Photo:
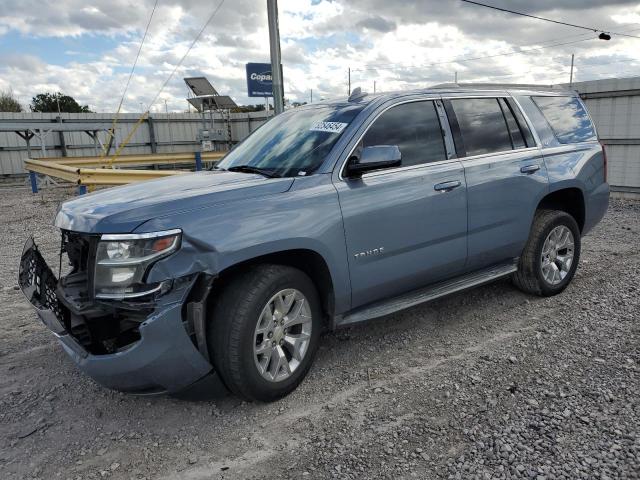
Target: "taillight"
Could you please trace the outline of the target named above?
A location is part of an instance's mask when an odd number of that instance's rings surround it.
[[[607,172],[608,168],[608,164],[605,146],[604,143],[600,142],[602,148],[603,158],[604,179],[605,184],[606,183],[608,178]]]

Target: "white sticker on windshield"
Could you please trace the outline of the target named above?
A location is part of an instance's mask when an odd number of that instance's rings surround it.
[[[320,121],[315,123],[311,126],[310,131],[317,131],[333,133],[341,133],[348,124],[340,122],[330,122]]]

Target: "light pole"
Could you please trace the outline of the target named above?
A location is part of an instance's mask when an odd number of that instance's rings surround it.
[[[277,0],[267,0],[268,25],[269,29],[270,48],[272,77],[272,85],[274,101],[274,109],[276,115],[282,113],[284,109],[283,83],[281,65],[281,56],[279,32]]]

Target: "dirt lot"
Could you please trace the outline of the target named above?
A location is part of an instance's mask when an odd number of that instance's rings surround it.
[[[582,261],[574,281],[563,295],[545,299],[524,295],[504,281],[446,298],[375,322],[326,335],[309,377],[292,396],[272,404],[248,404],[231,397],[203,400],[162,397],[140,398],[105,390],[80,374],[16,289],[17,264],[24,239],[33,232],[53,258],[57,247],[49,226],[59,201],[72,192],[51,190],[34,197],[25,189],[1,188],[0,201],[0,479],[48,479],[387,478],[537,478],[640,478],[640,203],[614,201],[602,223],[584,240]]]

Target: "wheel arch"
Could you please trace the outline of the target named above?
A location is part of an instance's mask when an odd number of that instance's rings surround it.
[[[229,266],[220,271],[213,281],[211,295],[215,296],[216,292],[223,288],[226,283],[237,274],[244,272],[257,265],[264,264],[273,264],[290,266],[299,269],[309,276],[316,288],[321,299],[321,305],[327,326],[331,324],[327,320],[335,314],[335,297],[334,284],[328,264],[322,255],[314,250],[303,248],[297,248],[272,252],[250,258]]]
[[[544,209],[564,211],[573,217],[577,223],[580,231],[582,234],[585,224],[586,213],[585,198],[582,189],[574,186],[570,186],[552,191],[543,197],[537,205],[537,210]]]

